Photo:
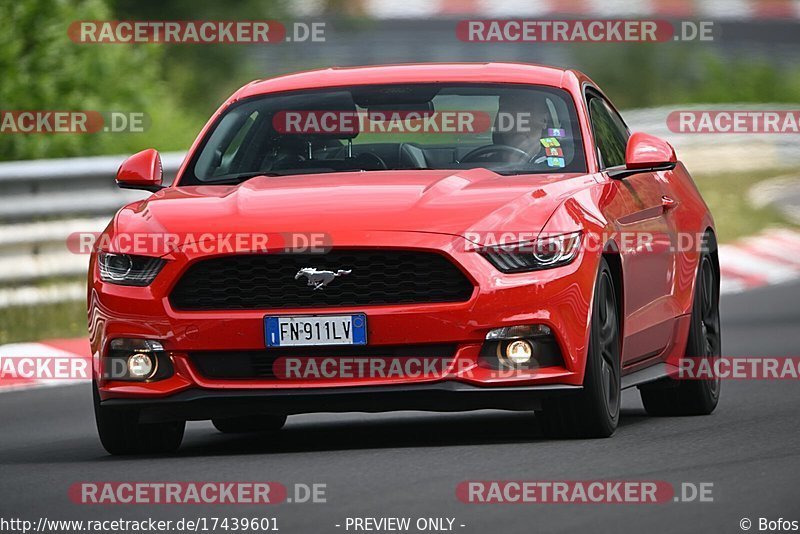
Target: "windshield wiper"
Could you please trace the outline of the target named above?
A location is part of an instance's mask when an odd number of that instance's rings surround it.
[[[237,185],[253,178],[262,176],[269,177],[311,174],[330,174],[352,172],[366,172],[384,170],[388,169],[368,169],[360,168],[334,169],[323,167],[318,168],[298,169],[288,169],[280,171],[257,172],[243,173],[216,180],[210,180],[202,183],[202,185],[229,185],[233,184]],[[444,169],[435,169],[427,167],[411,167],[413,168],[391,169],[387,170],[446,170]]]
[[[518,169],[516,170],[495,170],[491,171],[503,176],[511,176],[527,174],[543,174],[542,170],[532,170]]]
[[[357,168],[337,170],[326,167],[320,167],[318,168],[296,169],[288,169],[280,171],[260,172],[243,173],[218,180],[209,181],[204,183],[204,185],[221,185],[238,184],[253,178],[263,176],[268,177],[287,176],[311,174],[327,174],[349,172],[367,171],[367,169],[361,169]]]
[[[263,171],[259,172],[242,173],[218,180],[210,180],[202,184],[205,185],[223,185],[238,184],[255,177],[264,176],[269,177],[280,176],[283,174],[276,172],[266,172]]]

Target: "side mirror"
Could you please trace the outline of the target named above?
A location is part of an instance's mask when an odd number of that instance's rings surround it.
[[[163,173],[161,159],[159,153],[154,149],[148,149],[133,155],[122,163],[117,173],[116,180],[117,184],[120,188],[131,189],[138,189],[150,191],[157,191],[164,187],[162,184]]]
[[[628,140],[626,149],[625,168],[616,168],[609,171],[609,177],[620,178],[643,172],[653,172],[673,169],[677,163],[677,159],[674,149],[667,141],[645,133],[635,132]]]

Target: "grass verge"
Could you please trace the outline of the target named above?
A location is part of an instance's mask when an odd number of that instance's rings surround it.
[[[16,306],[0,309],[0,344],[58,338],[71,338],[87,336],[87,316],[85,300],[75,301],[34,305]]]
[[[787,170],[763,170],[765,171],[712,174],[695,174],[694,179],[714,217],[719,241],[728,242],[750,235],[757,234],[770,226],[796,227],[775,208],[769,205],[762,208],[755,207],[749,203],[747,193],[752,186],[764,180],[787,174]]]

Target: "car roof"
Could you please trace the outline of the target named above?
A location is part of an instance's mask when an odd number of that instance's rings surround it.
[[[234,96],[235,100],[261,94],[284,91],[358,85],[404,83],[426,83],[449,82],[480,83],[520,83],[535,84],[556,87],[567,87],[569,77],[573,81],[585,78],[582,74],[575,71],[549,66],[519,63],[420,63],[408,64],[355,67],[336,67],[289,74],[269,79],[255,81],[241,88]]]

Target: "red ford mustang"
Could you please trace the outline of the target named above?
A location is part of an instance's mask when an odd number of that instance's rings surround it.
[[[655,415],[709,414],[719,401],[719,381],[682,380],[675,373],[683,357],[710,358],[720,354],[719,274],[713,217],[668,142],[630,130],[609,100],[589,78],[576,71],[520,64],[424,64],[321,70],[254,82],[238,90],[213,116],[194,143],[171,186],[163,186],[160,156],[152,149],[131,156],[118,171],[119,186],[154,191],[150,198],[122,207],[100,238],[90,262],[88,304],[94,363],[94,402],[99,435],[106,450],[116,454],[175,450],[181,443],[186,421],[210,419],[221,432],[277,431],[291,414],[314,412],[501,409],[534,410],[545,436],[609,437],[618,425],[622,389],[638,385],[646,411]]]

